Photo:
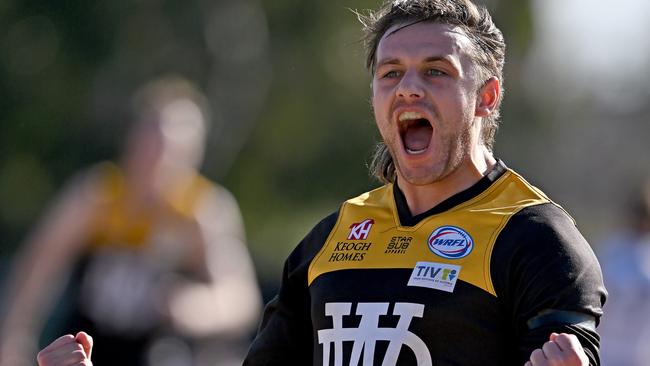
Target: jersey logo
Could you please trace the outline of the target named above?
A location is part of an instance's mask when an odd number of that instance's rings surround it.
[[[407,286],[413,286],[431,288],[449,292],[453,292],[457,280],[462,266],[441,263],[425,262],[417,262],[411,275]]]
[[[369,234],[371,228],[374,223],[374,219],[367,219],[359,223],[354,223],[350,226],[350,230],[349,234],[347,238],[349,240],[366,240]]]
[[[400,317],[395,328],[379,327],[379,317],[388,313],[389,303],[358,303],[355,314],[362,316],[358,328],[343,328],[343,316],[350,316],[352,303],[325,303],[325,315],[331,317],[333,321],[333,329],[318,330],[318,342],[323,345],[323,366],[330,366],[331,347],[333,343],[334,366],[343,366],[343,342],[353,342],[350,359],[349,366],[374,366],[375,346],[377,341],[390,341],[382,363],[383,366],[392,366],[396,365],[400,351],[403,345],[411,349],[416,358],[418,366],[432,366],[432,361],[429,350],[423,340],[408,330],[411,322],[414,317],[422,318],[425,305],[412,303],[401,303],[397,302],[394,307],[392,315]],[[363,352],[363,359],[360,365],[359,361]]]
[[[473,240],[469,234],[461,228],[453,226],[443,226],[434,230],[428,238],[428,247],[432,252],[441,257],[449,259],[460,259],[470,254],[474,246]]]

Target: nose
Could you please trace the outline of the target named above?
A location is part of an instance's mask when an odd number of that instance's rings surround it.
[[[416,100],[422,98],[424,95],[424,90],[422,86],[420,78],[418,76],[417,72],[413,70],[408,70],[403,76],[400,81],[396,90],[397,97],[402,98],[409,100],[409,99]]]

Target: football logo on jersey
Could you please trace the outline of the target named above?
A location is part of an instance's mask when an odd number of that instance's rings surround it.
[[[441,257],[449,259],[460,259],[470,254],[474,246],[473,240],[469,234],[461,228],[453,226],[443,226],[434,230],[428,238],[428,247],[432,252]]]
[[[359,223],[354,223],[350,225],[350,230],[349,234],[347,238],[349,240],[366,240],[369,234],[371,228],[374,223],[374,219],[367,219]]]
[[[344,317],[351,317],[352,303],[346,302],[325,303],[325,315],[332,318],[333,328],[318,330],[318,343],[323,345],[323,366],[328,366],[333,352],[333,365],[366,366],[375,365],[376,347],[377,342],[389,342],[383,358],[381,365],[396,366],[400,353],[408,347],[415,357],[417,366],[432,366],[432,359],[428,348],[424,341],[408,329],[414,317],[422,318],[424,313],[424,305],[414,303],[396,302],[391,315],[399,317],[395,327],[379,327],[380,317],[388,316],[389,303],[357,303],[355,314],[361,317],[358,327],[343,327]],[[344,347],[344,343],[352,342],[351,347]],[[345,362],[344,358],[348,358],[349,354],[349,362]]]

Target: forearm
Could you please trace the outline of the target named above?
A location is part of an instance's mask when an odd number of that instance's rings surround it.
[[[63,285],[63,279],[55,280],[66,276],[61,273],[62,261],[55,259],[48,261],[29,253],[15,263],[8,285],[6,307],[0,332],[0,356],[2,365],[32,365],[36,354],[40,334],[47,316]]]
[[[230,276],[225,278],[215,279],[214,283],[200,283],[183,280],[172,286],[169,302],[169,314],[175,327],[185,334],[196,336],[223,335],[229,337],[243,337],[249,335],[257,321],[261,306],[260,294],[255,283],[248,279]]]

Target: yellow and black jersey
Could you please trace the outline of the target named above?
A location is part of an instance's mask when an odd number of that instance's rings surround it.
[[[160,302],[164,281],[172,276],[193,281],[210,281],[205,256],[207,248],[199,230],[195,212],[210,193],[217,193],[224,210],[231,197],[224,189],[198,174],[189,175],[187,179],[161,192],[161,196],[154,201],[132,202],[133,193],[121,168],[109,161],[94,166],[87,181],[92,182],[91,197],[96,203],[96,208],[90,220],[91,225],[82,255],[77,259],[65,297],[72,299],[71,308],[65,315],[63,329],[67,332],[75,332],[82,329],[92,334],[96,342],[105,345],[92,356],[116,365],[142,365],[144,361],[146,347],[159,333],[168,331],[168,321],[160,315]]]
[[[541,192],[499,161],[495,169],[470,188],[457,194],[425,213],[412,216],[397,185],[389,184],[345,202],[338,211],[321,221],[301,242],[286,261],[280,292],[267,306],[259,333],[251,347],[245,365],[419,365],[523,365],[533,351],[547,341],[551,332],[568,332],[578,336],[593,366],[599,364],[597,325],[606,295],[598,262],[570,216]]]
[[[133,206],[139,205],[129,201],[131,194],[123,172],[118,166],[110,162],[105,162],[97,165],[93,168],[97,180],[98,192],[96,198],[100,203],[92,221],[92,231],[89,235],[88,248],[90,252],[108,248],[144,250],[153,243],[156,233],[163,227],[183,228],[188,232],[195,231],[195,221],[194,212],[208,191],[220,188],[198,173],[191,175],[180,183],[161,192],[160,202],[157,207],[147,207],[143,204],[135,210]]]

